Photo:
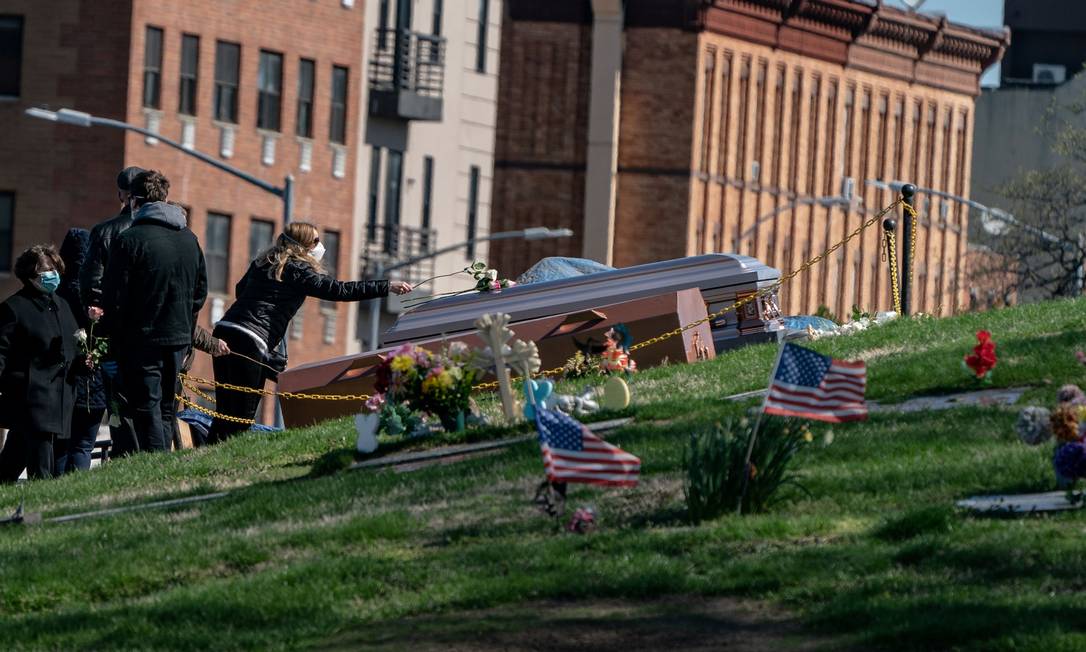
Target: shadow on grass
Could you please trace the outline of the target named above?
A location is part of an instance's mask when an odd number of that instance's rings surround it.
[[[722,598],[708,599],[683,596],[663,596],[655,600],[566,600],[398,620],[344,632],[314,647],[321,650],[476,650],[480,651],[531,650],[626,652],[641,650],[806,650],[831,649],[829,640],[810,636],[789,616],[769,612],[760,606]]]

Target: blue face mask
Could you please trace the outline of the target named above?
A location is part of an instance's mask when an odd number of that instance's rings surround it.
[[[60,276],[58,272],[54,270],[49,270],[51,271],[41,272],[38,276],[38,284],[45,293],[52,294],[60,286]]]

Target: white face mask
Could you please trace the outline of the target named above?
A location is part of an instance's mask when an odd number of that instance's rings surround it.
[[[318,242],[314,248],[310,252],[313,258],[317,260],[318,262],[321,261],[326,251],[325,247],[322,242]]]

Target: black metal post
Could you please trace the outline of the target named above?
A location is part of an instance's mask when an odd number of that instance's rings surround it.
[[[893,257],[887,249],[887,264],[889,269],[888,280],[890,284],[890,292],[891,300],[893,300],[895,291],[893,279],[898,270],[892,269],[896,262],[896,251]],[[883,240],[884,246],[889,247],[889,235],[896,231],[896,222],[894,218],[888,217],[883,220],[882,226],[883,228]]]
[[[912,265],[913,265],[911,248],[910,244],[913,236],[913,220],[907,210],[903,208],[902,215],[903,220],[902,243],[902,261],[900,277],[902,310],[903,316],[909,316],[910,310]],[[902,200],[915,208],[914,199],[916,188],[913,184],[905,184],[901,189]]]

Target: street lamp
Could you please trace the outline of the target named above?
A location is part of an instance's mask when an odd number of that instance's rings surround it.
[[[427,259],[433,258],[466,247],[475,243],[508,239],[540,240],[570,237],[575,233],[569,228],[552,229],[548,227],[530,227],[521,230],[495,233],[480,237],[474,238],[427,253],[386,267],[382,261],[378,259],[374,269],[374,278],[380,278],[389,272],[405,268]],[[370,304],[370,345],[374,351],[378,348],[380,312],[381,299],[371,299]]]
[[[283,212],[284,226],[292,221],[293,199],[293,177],[289,175],[285,177],[283,187],[278,187],[219,160],[164,137],[150,130],[125,122],[96,116],[83,112],[65,108],[55,111],[33,107],[25,110],[26,116],[58,123],[82,127],[102,126],[135,132],[154,139],[237,177],[283,200]]]
[[[283,220],[284,228],[292,221],[293,201],[293,175],[286,175],[283,187],[278,187],[219,160],[164,137],[150,130],[126,122],[95,116],[88,113],[65,108],[54,111],[41,108],[32,107],[25,110],[25,116],[80,127],[101,126],[136,132],[165,144],[245,181],[281,199],[283,203]],[[277,426],[282,426],[281,407],[277,399],[275,411],[275,421]],[[285,357],[287,350],[285,336],[279,347],[280,351]]]

